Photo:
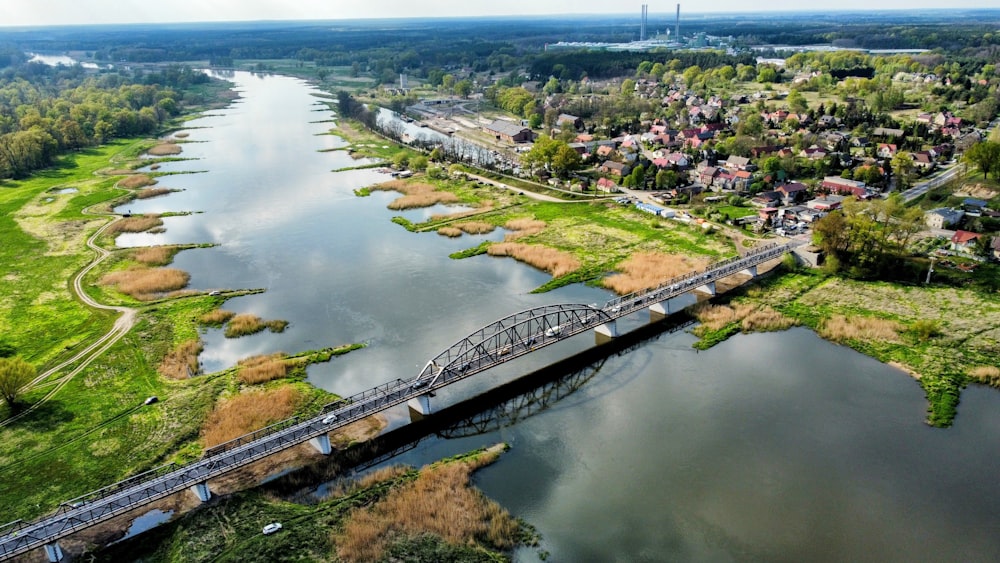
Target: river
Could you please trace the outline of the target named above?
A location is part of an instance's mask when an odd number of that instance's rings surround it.
[[[932,429],[923,424],[925,402],[921,388],[903,372],[821,339],[803,328],[781,333],[737,336],[707,352],[697,353],[687,332],[664,335],[607,361],[582,387],[549,408],[502,429],[458,439],[429,439],[394,461],[418,464],[504,440],[513,446],[500,461],[476,474],[477,486],[512,512],[536,526],[543,539],[540,547],[516,551],[517,560],[538,561],[538,550],[549,551],[551,561],[858,561],[994,561],[1000,559],[1000,485],[994,475],[1000,443],[1000,393],[979,387],[966,389],[954,428]],[[503,233],[449,239],[433,234],[413,234],[390,222],[389,193],[356,198],[352,190],[388,178],[373,169],[332,173],[353,163],[339,138],[327,135],[333,116],[310,86],[296,79],[239,72],[229,76],[243,97],[230,107],[190,122],[183,156],[196,159],[164,164],[160,171],[202,172],[162,177],[160,185],[184,191],[123,206],[134,212],[199,211],[165,220],[165,233],[121,235],[119,246],[212,241],[220,246],[180,252],[174,265],[191,273],[193,288],[267,288],[266,293],[231,299],[226,309],[291,321],[287,331],[228,340],[217,330],[207,330],[201,360],[206,371],[220,369],[252,354],[311,349],[365,340],[370,347],[309,369],[311,383],[344,396],[392,379],[414,377],[426,361],[473,330],[520,310],[543,304],[601,302],[608,292],[578,285],[539,295],[529,294],[549,276],[510,260],[482,256],[456,262],[447,255]],[[454,386],[434,399],[443,405],[593,345],[592,335],[581,335]],[[402,409],[389,415],[392,426],[404,424],[407,413]],[[646,320],[632,317],[619,324],[625,330]],[[401,215],[418,220],[427,212],[411,211]]]

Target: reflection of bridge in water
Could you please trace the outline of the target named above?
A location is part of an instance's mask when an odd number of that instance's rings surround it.
[[[717,281],[741,273],[754,277],[760,264],[782,257],[790,248],[773,244],[744,256],[717,262],[704,271],[691,273],[672,279],[657,287],[610,300],[602,306],[568,304],[544,306],[520,312],[490,324],[457,342],[429,361],[416,378],[408,381],[397,379],[323,407],[320,414],[312,418],[295,417],[226,443],[207,449],[201,459],[181,467],[171,464],[157,468],[62,504],[56,513],[33,523],[16,521],[0,526],[0,561],[39,547],[44,547],[51,561],[59,561],[63,555],[56,540],[123,514],[188,488],[204,502],[212,496],[207,481],[301,443],[309,442],[324,455],[332,453],[329,434],[347,425],[409,401],[411,408],[424,415],[431,414],[430,398],[436,390],[516,358],[590,330],[597,332],[599,341],[619,337],[615,320],[646,308],[655,319],[671,314],[670,300],[694,290],[715,295]]]

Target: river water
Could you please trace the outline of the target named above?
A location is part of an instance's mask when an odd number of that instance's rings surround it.
[[[965,390],[955,427],[940,431],[923,425],[925,402],[921,388],[904,373],[797,328],[784,333],[737,336],[707,352],[697,353],[687,332],[664,335],[607,361],[578,390],[544,410],[503,429],[459,438],[427,440],[395,461],[418,464],[504,440],[513,447],[499,462],[477,473],[477,485],[511,511],[535,525],[543,538],[541,547],[519,549],[516,559],[536,562],[544,549],[553,561],[1000,561],[1000,484],[995,476],[1000,448],[1000,393],[978,387]],[[600,302],[611,296],[602,290],[575,285],[542,295],[529,294],[549,276],[510,260],[482,256],[456,262],[447,255],[503,234],[447,239],[434,234],[413,234],[390,222],[392,193],[357,198],[352,190],[389,178],[374,170],[331,172],[354,164],[338,138],[327,134],[333,117],[312,88],[296,79],[240,73],[229,76],[243,97],[230,107],[190,122],[183,156],[196,159],[162,165],[161,171],[198,173],[162,177],[159,185],[184,191],[122,206],[134,212],[192,211],[192,215],[166,218],[164,234],[122,235],[120,246],[212,241],[220,246],[180,252],[174,265],[191,273],[194,289],[267,288],[266,293],[232,299],[225,308],[291,322],[286,332],[226,340],[218,330],[206,331],[202,364],[207,371],[223,368],[246,356],[283,350],[289,352],[363,341],[371,346],[309,369],[311,383],[344,396],[392,379],[414,377],[428,359],[475,329],[520,310],[543,304]],[[593,345],[592,336],[582,335],[456,385],[434,398],[440,405],[454,401]],[[392,426],[403,424],[407,415],[404,409],[389,414]],[[632,317],[619,323],[625,330],[646,320]],[[401,213],[418,221],[425,210]]]

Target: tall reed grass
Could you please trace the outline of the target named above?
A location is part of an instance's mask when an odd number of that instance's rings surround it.
[[[969,376],[975,380],[994,387],[1000,387],[1000,367],[994,366],[981,366],[970,369]]]
[[[139,191],[135,193],[135,197],[140,200],[147,199],[170,193],[172,190],[168,188],[148,188]]]
[[[274,353],[276,354],[255,356],[239,361],[238,379],[248,385],[255,385],[286,377],[288,373],[287,355],[283,353]]]
[[[547,225],[544,221],[526,218],[513,219],[506,222],[503,228],[512,231],[505,236],[505,240],[512,241],[522,237],[535,235],[543,231]]]
[[[144,174],[133,174],[119,181],[118,185],[124,188],[131,189],[135,189],[155,184],[156,180],[149,176]]]
[[[739,302],[726,305],[713,304],[706,301],[693,306],[689,310],[701,324],[695,331],[700,337],[709,332],[718,331],[734,323],[739,323],[740,330],[745,333],[754,332],[762,332],[786,330],[799,323],[796,319],[788,317],[766,305],[762,306]]]
[[[137,262],[150,266],[164,266],[171,263],[178,250],[172,246],[155,246],[153,247],[139,247],[132,251],[131,255],[131,259]]]
[[[463,233],[462,230],[455,227],[449,226],[445,226],[447,227],[442,227],[437,230],[437,234],[451,238],[456,238],[462,236]]]
[[[489,255],[499,257],[510,257],[547,272],[554,277],[559,277],[574,272],[581,267],[579,260],[569,253],[543,246],[525,244],[513,242],[504,242],[490,245],[487,251]]]
[[[204,348],[203,342],[199,339],[183,342],[165,356],[158,367],[158,371],[161,375],[173,379],[186,379],[199,373],[200,369],[198,361],[198,356]]]
[[[369,189],[385,191],[397,191],[405,195],[393,201],[388,205],[388,209],[400,210],[429,207],[438,204],[444,204],[459,203],[459,198],[451,192],[438,191],[435,185],[415,182],[407,182],[400,180],[394,180],[373,186]]]
[[[704,258],[695,258],[682,255],[651,252],[641,252],[635,254],[618,265],[618,269],[622,272],[605,278],[602,282],[604,286],[621,295],[659,286],[670,279],[689,272],[703,270],[708,264],[708,260]]]
[[[145,232],[163,225],[162,219],[156,215],[143,215],[121,218],[110,225],[106,232],[112,235],[123,233],[134,233]]]
[[[164,293],[181,289],[188,284],[190,277],[188,273],[180,270],[168,268],[154,268],[138,267],[120,271],[111,272],[103,276],[99,283],[108,286],[115,286],[118,291],[141,301],[147,301],[157,299]]]
[[[256,315],[245,313],[233,316],[226,325],[225,336],[228,338],[237,338],[242,336],[251,335],[262,331],[266,328],[276,333],[282,332],[288,325],[288,321],[278,320],[273,320],[265,321]]]
[[[471,487],[470,476],[477,466],[493,461],[484,454],[485,460],[469,462],[450,462],[424,468],[414,481],[397,487],[388,496],[371,506],[355,510],[348,517],[341,532],[335,532],[333,538],[337,546],[337,554],[340,559],[351,562],[379,561],[384,558],[386,549],[396,540],[432,534],[453,545],[473,545],[484,543],[494,548],[505,549],[513,547],[518,540],[520,528],[516,520],[499,505]]]
[[[287,418],[293,414],[303,399],[303,393],[294,387],[287,385],[263,391],[257,390],[244,392],[218,403],[208,417],[203,427],[202,436],[205,447],[210,447],[233,439]]]
[[[221,309],[216,309],[203,314],[198,319],[200,324],[208,326],[220,327],[234,317],[237,313]]]
[[[179,154],[182,152],[182,148],[178,144],[171,142],[166,142],[150,148],[147,152],[148,154],[154,156],[166,156]]]
[[[869,341],[900,342],[899,335],[903,327],[898,322],[886,319],[871,317],[833,315],[819,326],[818,333],[825,338],[837,342],[844,342],[848,340]]]

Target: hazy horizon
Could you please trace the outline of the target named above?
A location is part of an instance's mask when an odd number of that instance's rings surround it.
[[[75,0],[7,0],[0,18],[0,27],[33,27],[105,24],[161,24],[272,21],[296,21],[507,16],[628,15],[634,11],[637,19],[643,2],[610,4],[601,0],[585,0],[545,2],[511,0],[501,5],[493,3],[486,5],[450,0],[431,2],[388,0],[366,5],[334,3],[321,0],[215,0],[174,0],[169,3],[129,0],[86,2]],[[868,0],[816,0],[805,7],[800,0],[773,0],[766,5],[748,9],[746,2],[735,0],[717,0],[711,3],[681,3],[682,15],[752,14],[766,12],[838,13],[906,10],[915,16],[922,10],[1000,9],[996,0],[958,0],[951,4],[938,0],[884,0],[875,6]],[[651,19],[672,18],[677,2],[647,2]]]

